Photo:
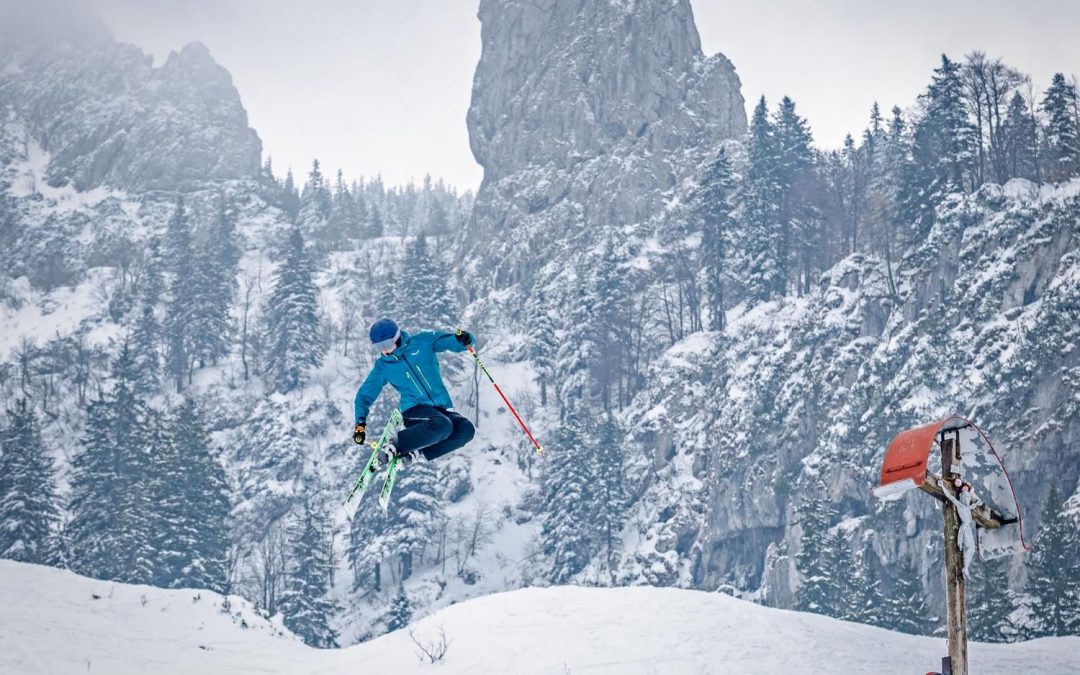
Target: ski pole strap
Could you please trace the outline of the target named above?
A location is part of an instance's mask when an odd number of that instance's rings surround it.
[[[533,443],[539,454],[543,454],[544,450],[529,430],[517,412],[499,386],[494,380],[480,359],[472,345],[468,345],[468,350],[473,356],[476,362],[492,384],[529,438]]]

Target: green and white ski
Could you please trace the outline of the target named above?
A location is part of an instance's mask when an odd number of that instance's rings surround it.
[[[400,411],[394,410],[378,441],[372,444],[373,450],[359,477],[348,494],[346,499],[343,503],[343,509],[350,520],[354,517],[365,492],[373,481],[375,475],[380,467],[376,466],[379,453],[383,446],[402,425],[402,419]],[[392,489],[393,478],[398,460],[395,456],[390,464],[387,479]],[[383,493],[380,497],[380,504],[383,504],[383,497],[385,496],[388,504],[389,494],[389,489],[384,482]],[[383,505],[384,511],[387,506]]]
[[[391,459],[388,471],[382,487],[379,498],[379,503],[385,513],[388,512],[390,497],[395,481],[397,472],[401,462],[400,456],[395,455]]]

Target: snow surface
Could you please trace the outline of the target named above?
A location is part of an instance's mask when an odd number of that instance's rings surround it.
[[[80,672],[118,674],[169,673],[232,674],[307,673],[525,673],[778,673],[873,672],[878,675],[922,673],[933,668],[945,650],[944,640],[906,635],[811,614],[772,609],[716,593],[644,587],[620,588],[533,588],[488,596],[449,607],[402,630],[344,650],[320,650],[308,647],[235,596],[230,611],[222,611],[224,597],[208,591],[162,589],[94,580],[61,570],[0,560],[0,672],[11,675]],[[1080,673],[1080,636],[1005,645],[971,644],[970,670],[985,675],[1036,672],[1050,674]],[[437,665],[420,662],[410,631],[420,643],[433,644],[442,629],[449,643],[445,659]]]

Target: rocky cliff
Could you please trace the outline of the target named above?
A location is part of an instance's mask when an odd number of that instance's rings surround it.
[[[746,117],[739,79],[730,61],[721,54],[704,57],[688,0],[539,0],[483,0],[480,5],[483,51],[476,72],[468,121],[472,150],[485,171],[471,222],[465,234],[465,253],[482,241],[490,254],[483,264],[494,268],[496,286],[527,278],[561,245],[602,228],[644,223],[654,217],[673,188],[698,166],[695,159],[714,151],[723,140],[738,137],[746,131]]]

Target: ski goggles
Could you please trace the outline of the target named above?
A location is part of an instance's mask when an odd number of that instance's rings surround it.
[[[395,348],[397,342],[400,337],[400,330],[398,330],[393,337],[373,343],[374,348],[380,352],[391,351]]]

